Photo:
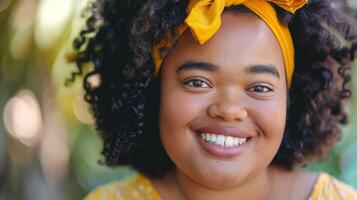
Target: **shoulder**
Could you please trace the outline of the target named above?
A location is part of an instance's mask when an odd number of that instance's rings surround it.
[[[158,200],[160,199],[158,195],[148,178],[140,174],[136,174],[136,175],[126,178],[122,180],[110,183],[99,187],[90,192],[84,199],[85,200],[116,200],[133,199],[131,200],[140,199],[147,199]]]
[[[341,182],[335,178],[334,177],[322,172],[319,176],[315,184],[310,197],[310,200],[328,199],[339,200],[357,200],[357,193],[355,189],[354,189],[350,186],[346,184]]]

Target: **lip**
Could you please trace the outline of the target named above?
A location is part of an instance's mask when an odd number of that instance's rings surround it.
[[[243,138],[248,138],[252,137],[252,135],[245,131],[239,128],[231,126],[223,126],[211,125],[207,125],[209,126],[205,126],[198,128],[193,128],[194,131],[198,133],[210,133],[236,137]]]
[[[236,157],[243,153],[250,143],[252,138],[252,135],[245,131],[237,127],[225,126],[210,125],[208,126],[201,127],[199,128],[193,129],[197,138],[198,142],[205,152],[218,158],[229,159],[235,158]],[[208,133],[219,134],[221,135],[237,137],[242,138],[247,138],[247,142],[243,144],[238,146],[232,147],[224,147],[209,143],[203,140],[200,135],[201,132]]]
[[[205,141],[200,137],[200,133],[196,133],[196,134],[198,141],[198,142],[205,151],[209,154],[214,156],[214,157],[226,159],[231,159],[236,157],[243,153],[244,151],[248,146],[250,144],[251,138],[247,138],[247,140],[245,143],[238,146],[232,147],[224,147],[209,143]]]

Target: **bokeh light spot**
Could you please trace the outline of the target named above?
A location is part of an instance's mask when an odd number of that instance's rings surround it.
[[[27,90],[22,90],[15,96],[10,99],[5,105],[3,117],[5,126],[11,136],[13,136],[24,144],[30,146],[34,145],[38,140],[41,134],[42,126],[42,118],[40,108],[35,96],[31,91]]]

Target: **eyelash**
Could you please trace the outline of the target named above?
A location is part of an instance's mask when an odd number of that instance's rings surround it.
[[[199,79],[191,79],[184,81],[184,84],[190,86],[190,87],[201,88],[211,88],[211,87],[206,81]],[[208,85],[205,87],[196,86],[195,87],[194,82],[198,81],[202,84],[202,83]],[[193,84],[190,84],[191,83]]]
[[[247,90],[254,92],[262,93],[266,93],[271,92],[274,90],[272,89],[271,88],[264,85],[256,85],[251,87]],[[260,88],[264,90],[266,91],[251,91],[254,89],[258,89],[256,88]]]
[[[199,79],[191,79],[184,81],[184,84],[190,86],[190,87],[199,88],[211,88],[211,86],[207,83],[206,82],[206,81]],[[272,92],[273,90],[273,89],[267,86],[263,85],[255,85],[251,87],[247,90],[250,91],[260,93],[265,93]],[[194,82],[199,82],[201,84],[205,84],[208,86],[204,87],[196,86],[195,87]],[[254,91],[254,89],[257,89],[260,88],[260,91]]]

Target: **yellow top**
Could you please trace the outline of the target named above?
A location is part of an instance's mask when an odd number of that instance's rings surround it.
[[[158,193],[154,188],[151,183],[149,179],[144,176],[139,174],[121,181],[114,182],[100,187],[96,189],[87,195],[84,200],[159,200],[161,199]],[[320,173],[320,174],[316,183],[308,200],[357,200],[357,192],[351,187],[337,180],[331,176],[325,173]]]
[[[309,200],[357,200],[357,192],[350,186],[343,183],[339,181],[333,177],[325,173],[320,173],[319,177],[313,189],[310,197]]]

